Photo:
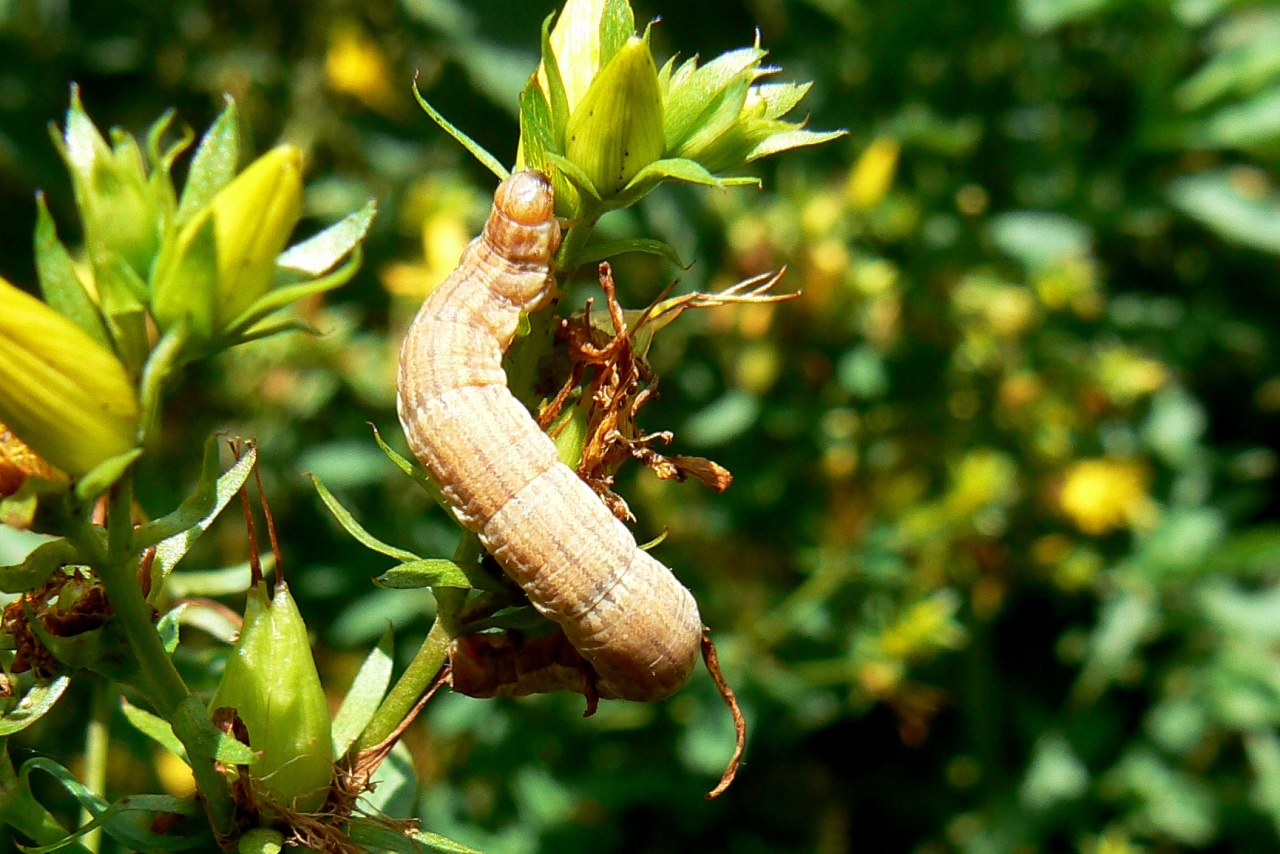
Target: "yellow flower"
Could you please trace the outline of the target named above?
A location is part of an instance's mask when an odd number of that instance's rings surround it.
[[[1145,468],[1137,463],[1102,458],[1078,461],[1066,472],[1059,496],[1059,504],[1063,513],[1069,517],[1083,533],[1099,536],[1124,527],[1148,523],[1156,509],[1147,491],[1149,477]]]
[[[140,410],[135,389],[119,359],[74,323],[44,303],[0,278],[0,420],[44,460],[78,478],[105,461],[136,448]]]
[[[325,74],[328,87],[337,93],[352,96],[371,109],[386,114],[395,114],[400,103],[391,82],[393,75],[385,57],[379,50],[377,44],[363,33],[358,26],[349,22],[337,24],[333,29],[325,59]]]
[[[209,206],[187,223],[157,262],[152,307],[159,325],[166,329],[186,318],[198,338],[214,338],[273,287],[276,262],[302,212],[301,152],[294,146],[284,144],[263,155],[215,195]]]
[[[884,200],[892,186],[901,147],[896,139],[885,137],[874,140],[861,154],[851,170],[846,183],[846,194],[849,205],[856,211],[867,211],[876,207]]]

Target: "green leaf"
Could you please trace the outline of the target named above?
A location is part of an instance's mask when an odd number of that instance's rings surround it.
[[[440,507],[449,512],[450,506],[439,487],[434,481],[429,474],[386,444],[376,426],[371,425],[377,445],[390,460],[403,472],[408,475],[420,486],[427,491]]]
[[[1169,194],[1174,205],[1184,213],[1200,222],[1228,240],[1269,253],[1280,254],[1280,194],[1253,191],[1249,173],[1245,170],[1219,169],[1177,179],[1170,185]]]
[[[74,492],[77,498],[84,502],[89,502],[114,484],[143,452],[142,448],[136,448],[110,458],[99,464],[76,482]]]
[[[37,224],[35,232],[35,258],[42,296],[49,305],[74,321],[98,342],[110,347],[111,343],[98,307],[86,290],[76,271],[69,253],[57,236],[56,227],[47,207],[43,193],[37,193]]]
[[[578,259],[578,265],[597,263],[628,253],[641,253],[661,257],[680,269],[688,269],[689,265],[683,263],[676,250],[664,241],[650,238],[623,238],[613,240],[594,242],[585,247]]]
[[[555,626],[548,619],[531,606],[522,606],[500,612],[492,616],[467,623],[465,627],[467,633],[471,633],[494,629],[513,630],[525,632],[547,630]]]
[[[188,323],[183,319],[170,328],[152,350],[143,368],[139,391],[142,410],[141,433],[145,443],[147,438],[154,435],[159,426],[164,387],[181,365],[187,339]]]
[[[389,628],[362,664],[333,719],[331,730],[334,756],[342,756],[368,724],[385,696],[390,683],[394,664],[393,651],[393,632]]]
[[[546,152],[555,147],[550,111],[535,74],[520,95],[520,130],[521,150],[524,168],[537,170],[545,173],[549,170]]]
[[[664,110],[664,134],[667,152],[674,152],[686,143],[690,137],[723,109],[726,101],[737,101],[739,110],[745,94],[744,84],[749,85],[758,75],[757,65],[767,52],[759,48],[751,47],[726,52],[700,68],[695,59],[688,60],[672,75]],[[735,91],[727,92],[733,86]]]
[[[152,567],[152,598],[156,597],[174,568],[199,537],[213,522],[239,490],[251,472],[256,459],[256,447],[247,447],[238,462],[219,476],[219,438],[211,435],[206,444],[201,478],[195,490],[174,512],[141,527],[135,536],[135,546],[140,549],[155,544],[156,552]]]
[[[376,815],[401,816],[412,815],[418,784],[413,757],[403,741],[398,741],[392,748],[388,756],[376,769],[370,781],[370,790],[361,797],[362,808],[369,814]]]
[[[423,831],[398,831],[375,819],[357,817],[349,822],[348,834],[353,841],[372,850],[386,852],[390,854],[422,854],[427,851],[436,854],[481,854],[475,850],[441,836]]]
[[[357,247],[365,237],[377,212],[377,200],[370,200],[360,209],[312,237],[286,250],[277,260],[277,267],[311,276],[319,276],[329,271]]]
[[[766,157],[804,147],[819,145],[849,135],[846,130],[825,131],[825,132],[795,129],[772,134],[752,148],[745,158],[748,163]]]
[[[1202,122],[1193,133],[1193,142],[1206,147],[1237,148],[1247,148],[1273,145],[1280,136],[1280,86],[1239,103],[1224,107]]]
[[[193,157],[176,216],[176,225],[186,222],[210,203],[217,192],[233,180],[239,160],[239,126],[237,109],[233,99],[227,95],[224,110],[205,133]]]
[[[337,500],[318,478],[308,473],[321,499],[342,527],[355,539],[370,550],[407,562],[414,562],[423,560],[419,556],[380,541],[360,525],[349,512]]]
[[[362,252],[357,248],[350,259],[340,267],[324,276],[301,283],[277,287],[268,291],[226,327],[225,336],[234,343],[242,343],[264,318],[300,300],[332,290],[346,283],[357,271],[362,260]],[[263,337],[262,331],[258,330],[257,337]]]
[[[436,558],[437,559],[422,559],[403,563],[386,571],[374,579],[374,583],[381,587],[392,589],[416,589],[426,587],[440,587],[460,589],[471,589],[475,586],[464,569],[452,560]]]
[[[38,545],[20,564],[0,567],[0,592],[15,594],[34,589],[46,582],[59,567],[77,561],[77,550],[65,537]]]
[[[657,160],[636,174],[626,188],[610,201],[609,208],[623,208],[633,205],[664,181],[672,181],[697,185],[720,187],[759,184],[759,179],[742,177],[717,177],[696,161],[680,158]]]
[[[166,589],[170,596],[177,598],[200,597],[224,597],[245,591],[251,582],[251,564],[247,561],[239,564],[218,569],[197,571],[187,570],[173,574],[169,577]],[[263,573],[270,573],[275,558],[268,554],[263,556],[261,563]]]
[[[1091,230],[1085,224],[1064,215],[1039,211],[1013,211],[994,216],[989,223],[991,239],[1001,251],[1012,256],[1032,270],[1044,269],[1074,257],[1083,257],[1089,253],[1092,240]]]
[[[416,78],[412,87],[415,98],[423,110],[446,132],[466,148],[480,163],[486,167],[501,180],[505,180],[509,175],[508,170],[491,154],[480,145],[450,123],[424,99],[419,90]]]
[[[572,186],[572,187],[598,204],[602,201],[600,194],[587,174],[575,163],[553,152],[547,151],[547,159]]]
[[[634,14],[627,0],[606,0],[600,19],[600,28],[599,67],[604,69],[635,32]]]
[[[164,719],[132,704],[121,698],[121,710],[127,722],[139,732],[151,739],[165,749],[181,758],[185,763],[190,764],[185,748],[174,734],[171,725]]]
[[[550,40],[551,23],[556,14],[552,13],[545,18],[542,25],[541,40],[542,68],[547,79],[552,136],[554,151],[563,152],[565,147],[565,132],[570,116],[567,94],[558,62]]]
[[[164,795],[131,795],[110,804],[83,785],[66,769],[52,760],[36,757],[24,763],[19,773],[23,784],[29,786],[30,775],[35,771],[41,771],[53,777],[94,819],[57,844],[24,849],[31,854],[56,851],[98,826],[114,840],[132,849],[151,852],[181,851],[202,848],[207,850],[213,841],[207,831],[191,837],[152,833],[145,824],[127,814],[133,812],[151,813],[162,812],[191,817],[201,815],[201,809],[195,801]]]
[[[177,645],[179,626],[187,626],[199,629],[223,643],[232,644],[242,625],[239,615],[217,602],[190,600],[179,603],[163,615],[157,623],[157,629],[165,643],[166,649],[171,655]],[[176,581],[183,578],[188,573],[178,573],[170,577],[170,585],[175,586]],[[242,591],[248,587],[247,571],[246,577],[235,592]],[[268,571],[269,555],[263,561],[264,572]]]
[[[51,710],[70,684],[70,676],[60,675],[51,681],[39,682],[32,686],[12,708],[0,715],[0,738],[5,738],[30,726]]]

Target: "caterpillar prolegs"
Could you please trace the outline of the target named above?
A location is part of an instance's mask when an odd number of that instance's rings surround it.
[[[536,171],[511,174],[498,188],[483,233],[468,245],[456,270],[426,298],[411,326],[400,353],[397,410],[411,449],[439,485],[460,524],[479,535],[479,539],[540,613],[554,621],[595,672],[598,696],[643,701],[663,700],[683,686],[697,662],[703,632],[697,604],[669,569],[638,547],[629,529],[609,512],[597,495],[557,458],[555,446],[508,388],[501,358],[515,336],[520,315],[545,305],[555,288],[553,257],[561,239],[549,181]]]

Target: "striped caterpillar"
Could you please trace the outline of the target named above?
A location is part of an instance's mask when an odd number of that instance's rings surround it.
[[[483,233],[469,244],[457,269],[427,297],[411,325],[400,353],[397,410],[411,449],[439,485],[459,523],[473,532],[539,612],[560,626],[567,640],[595,671],[593,690],[600,697],[645,701],[663,700],[684,685],[696,663],[704,631],[691,593],[664,566],[638,547],[632,534],[577,475],[558,460],[556,447],[507,387],[501,358],[515,336],[520,315],[547,305],[555,288],[552,257],[560,242],[560,227],[554,216],[551,184],[540,172],[518,172],[499,185]]]

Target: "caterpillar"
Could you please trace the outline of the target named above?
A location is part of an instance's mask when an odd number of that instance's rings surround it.
[[[410,326],[401,349],[397,385],[397,411],[411,450],[439,485],[458,523],[474,533],[511,579],[521,586],[534,608],[561,627],[567,639],[593,669],[598,696],[655,702],[673,694],[689,679],[701,647],[703,629],[694,597],[665,566],[638,547],[631,532],[575,473],[559,461],[554,444],[508,388],[501,358],[515,336],[521,314],[534,311],[551,301],[555,287],[553,257],[561,238],[550,181],[537,171],[516,172],[500,184],[481,235],[468,245],[456,270],[427,297]]]

